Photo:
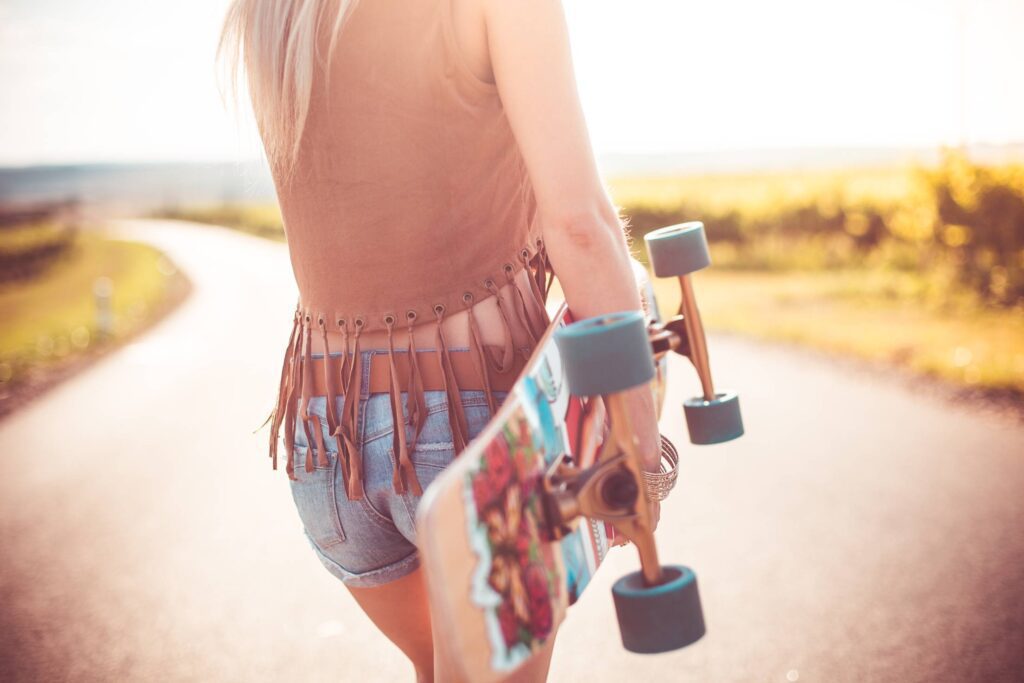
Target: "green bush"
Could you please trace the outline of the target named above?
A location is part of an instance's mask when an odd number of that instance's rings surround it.
[[[819,188],[817,196],[802,196],[795,201],[783,198],[728,210],[689,198],[668,201],[662,196],[648,200],[637,192],[621,209],[637,244],[644,233],[662,226],[698,219],[703,221],[718,265],[741,270],[816,270],[866,266],[904,271],[955,273],[954,280],[991,304],[1010,306],[1024,303],[1024,166],[989,168],[976,165],[957,153],[948,152],[937,169],[915,171],[912,183],[898,200],[888,195],[884,201],[871,201],[862,197],[846,201],[841,187]],[[679,184],[684,187],[688,180],[680,177]]]
[[[962,281],[990,301],[1001,304],[1013,304],[1024,301],[1024,167],[986,168],[973,165],[961,156],[949,155],[938,169],[925,175],[934,195],[937,219],[933,238],[935,246],[952,254]]]
[[[77,229],[67,214],[68,204],[50,204],[27,206],[0,206],[0,284],[29,280],[42,274],[66,256],[70,252],[76,241]]]
[[[285,235],[281,215],[277,205],[251,204],[227,204],[223,205],[188,207],[169,207],[154,213],[157,217],[211,224],[237,229],[258,236],[283,242]]]

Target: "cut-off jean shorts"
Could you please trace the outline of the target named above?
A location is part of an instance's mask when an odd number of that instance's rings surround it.
[[[305,471],[306,461],[311,453],[300,415],[296,417],[294,444],[294,465],[296,480],[289,480],[292,495],[309,544],[324,567],[347,586],[360,588],[378,586],[398,579],[418,569],[419,559],[416,547],[415,514],[420,498],[410,491],[398,495],[393,488],[393,423],[389,393],[368,393],[370,360],[377,350],[362,351],[362,393],[358,398],[355,438],[361,450],[365,495],[361,500],[351,501],[346,494],[335,441],[329,434],[326,419],[326,396],[310,398],[308,412],[320,416],[328,462],[322,467],[315,456],[313,472]],[[410,457],[423,491],[456,456],[448,415],[446,392],[428,389],[424,394],[427,418]],[[476,437],[491,417],[483,390],[467,390],[461,392],[470,438]],[[338,395],[336,399],[336,415],[340,415],[347,396]],[[498,405],[508,394],[496,390],[493,394]],[[411,443],[414,427],[406,425],[407,437]],[[404,412],[407,405],[407,393],[400,394]],[[317,423],[311,420],[310,429]]]

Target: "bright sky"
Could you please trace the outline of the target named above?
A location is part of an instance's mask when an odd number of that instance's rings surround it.
[[[597,153],[697,151],[751,148],[873,146],[930,146],[944,143],[1024,141],[1024,39],[1024,0],[719,0],[564,0],[584,107]],[[227,0],[0,0],[0,164],[106,161],[236,160],[258,156],[252,125],[240,125],[219,101],[213,64],[215,44]]]

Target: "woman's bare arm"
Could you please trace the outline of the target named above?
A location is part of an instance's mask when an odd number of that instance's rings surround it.
[[[527,166],[537,200],[546,249],[570,307],[578,318],[625,310],[640,310],[641,303],[622,226],[617,211],[601,181],[578,94],[564,13],[560,0],[482,0],[492,68],[505,110]],[[652,392],[645,387],[626,393],[647,469],[657,470],[660,447]]]

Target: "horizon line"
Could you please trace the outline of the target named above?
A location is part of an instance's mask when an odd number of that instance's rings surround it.
[[[1024,139],[1001,142],[977,141],[964,145],[948,143],[898,145],[894,144],[761,146],[731,147],[708,149],[638,150],[611,150],[595,153],[596,160],[615,158],[688,157],[744,154],[873,152],[940,152],[946,150],[992,148],[1014,149],[1019,148],[1024,152]],[[182,165],[195,166],[249,166],[253,165],[266,166],[266,159],[258,156],[245,158],[214,158],[208,159],[194,158],[130,159],[46,160],[22,162],[0,161],[0,171],[12,171],[39,169],[76,168],[149,167]]]

